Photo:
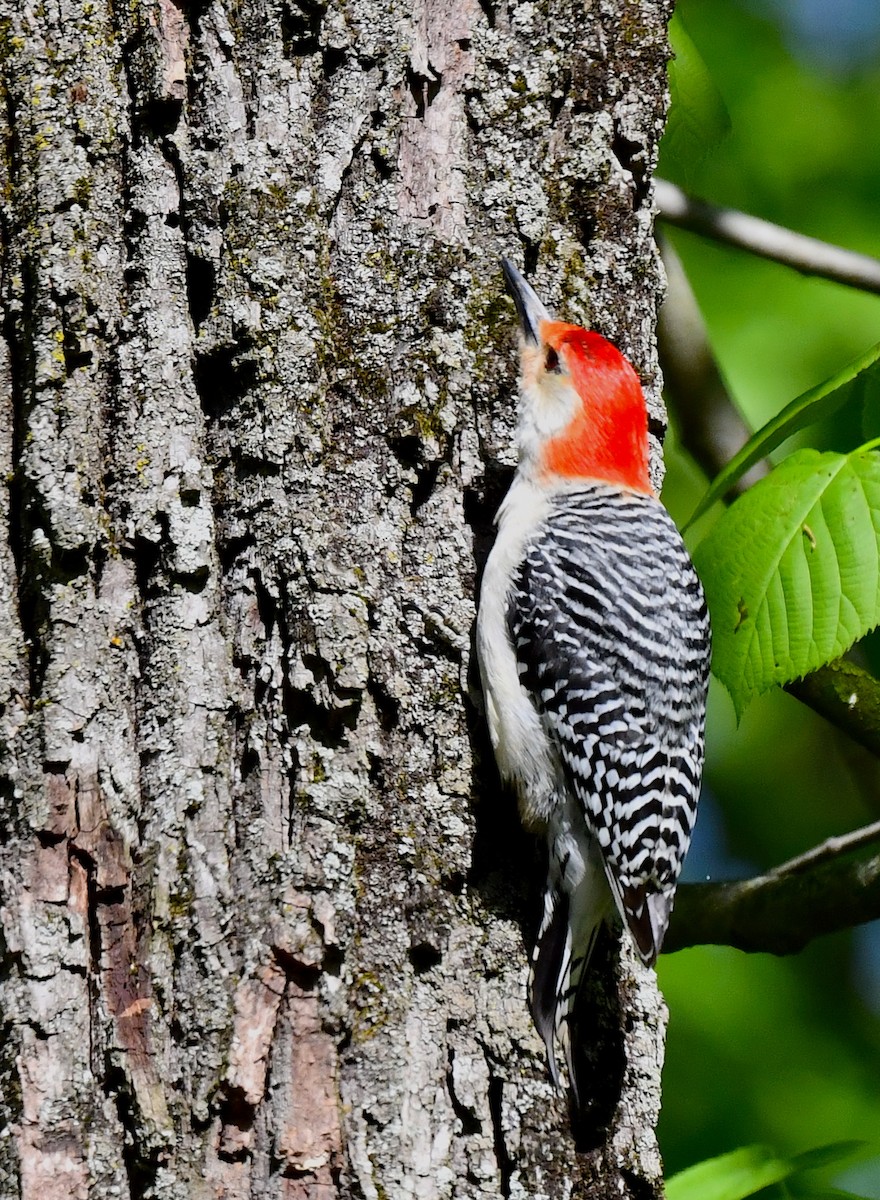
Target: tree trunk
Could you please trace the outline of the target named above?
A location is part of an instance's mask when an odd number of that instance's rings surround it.
[[[648,387],[655,432],[663,432],[653,334],[660,281],[652,235],[650,176],[665,110],[666,0],[597,0],[592,4],[417,0],[401,9],[378,0],[0,0],[3,243],[0,456],[5,484],[0,567],[1,1195],[26,1199],[276,1197],[294,1200],[655,1195],[662,1189],[655,1136],[664,1019],[653,975],[608,951],[612,984],[595,995],[597,1091],[577,1129],[550,1084],[525,1002],[527,950],[536,922],[540,854],[518,830],[514,802],[501,792],[486,740],[471,646],[476,582],[512,463],[516,349],[497,256],[510,252],[563,315],[590,322],[631,356]]]

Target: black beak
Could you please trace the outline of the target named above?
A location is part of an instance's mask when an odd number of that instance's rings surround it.
[[[502,257],[501,262],[508,289],[514,301],[521,323],[523,334],[527,342],[540,345],[539,328],[541,321],[552,320],[551,315],[532,288],[514,265],[506,257]]]

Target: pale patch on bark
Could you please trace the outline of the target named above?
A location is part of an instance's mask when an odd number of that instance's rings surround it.
[[[468,244],[466,180],[467,129],[464,92],[473,70],[474,58],[471,52],[472,22],[478,9],[474,0],[445,0],[441,4],[416,0],[412,21],[412,41],[409,52],[408,94],[402,96],[402,120],[399,155],[398,201],[400,217],[433,230],[442,241]]]
[[[189,30],[181,7],[173,0],[158,0],[158,14],[150,11],[149,16],[150,23],[158,26],[158,37],[162,58],[162,78],[160,95],[166,100],[182,102],[186,96],[186,56],[189,45]]]

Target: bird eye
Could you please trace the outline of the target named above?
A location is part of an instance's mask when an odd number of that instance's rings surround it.
[[[549,347],[546,354],[545,363],[545,371],[553,373],[560,374],[562,370],[558,354],[555,349]]]

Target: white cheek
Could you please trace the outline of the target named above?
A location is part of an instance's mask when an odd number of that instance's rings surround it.
[[[577,411],[579,397],[565,377],[556,375],[545,375],[542,380],[522,387],[520,399],[519,445],[522,458],[526,460],[534,460],[547,439],[557,436],[567,428]]]

